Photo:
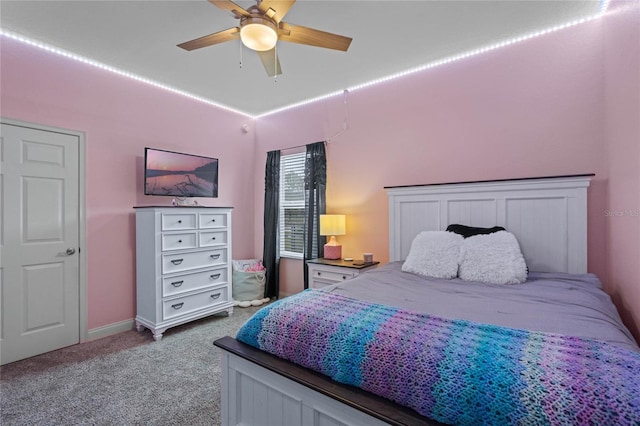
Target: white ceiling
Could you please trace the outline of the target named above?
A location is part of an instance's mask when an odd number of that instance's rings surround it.
[[[601,6],[599,0],[455,1],[381,1],[297,0],[283,21],[352,37],[353,41],[347,53],[290,43],[280,42],[277,47],[283,73],[276,81],[268,77],[255,52],[241,48],[239,40],[188,52],[178,48],[176,44],[238,25],[231,14],[203,0],[145,1],[21,1],[1,0],[0,5],[0,24],[3,30],[68,51],[207,99],[250,115],[256,115],[355,86],[453,55],[596,14]],[[246,8],[255,2],[238,0],[237,4]],[[244,65],[239,67],[241,49]]]

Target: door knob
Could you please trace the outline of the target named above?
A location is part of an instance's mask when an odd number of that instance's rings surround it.
[[[71,255],[75,254],[76,250],[73,248],[68,248],[65,252],[66,255]]]

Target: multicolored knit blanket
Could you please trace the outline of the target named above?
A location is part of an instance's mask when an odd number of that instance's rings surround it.
[[[582,338],[513,329],[461,320],[450,320],[365,302],[317,290],[308,290],[286,298],[259,310],[239,331],[236,338],[243,342],[329,376],[336,381],[359,387],[413,409],[422,415],[447,424],[541,424],[640,425],[640,354],[606,343]]]

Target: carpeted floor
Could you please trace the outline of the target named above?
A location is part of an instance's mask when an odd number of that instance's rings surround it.
[[[141,333],[133,330],[91,342],[76,345],[0,367],[0,422],[3,426],[16,425],[220,425],[220,352],[211,342],[226,335],[234,336],[238,329],[258,308],[235,308],[231,318],[224,313],[167,330],[161,341],[155,343],[148,329]]]

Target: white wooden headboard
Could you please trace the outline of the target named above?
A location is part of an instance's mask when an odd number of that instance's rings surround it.
[[[535,271],[587,273],[587,189],[593,174],[583,175],[445,184],[393,187],[386,187],[389,199],[390,261],[404,260],[409,252],[413,239],[419,232],[429,230],[445,230],[448,225],[454,223],[478,227],[502,226],[517,237],[529,269]]]

